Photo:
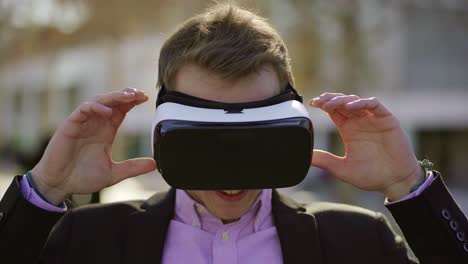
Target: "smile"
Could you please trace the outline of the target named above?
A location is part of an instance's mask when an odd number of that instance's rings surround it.
[[[223,190],[221,191],[216,191],[217,196],[221,198],[222,200],[230,202],[239,201],[243,198],[244,198],[247,193],[247,190]]]

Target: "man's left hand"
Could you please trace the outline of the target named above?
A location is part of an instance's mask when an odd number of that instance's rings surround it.
[[[393,114],[381,103],[375,98],[361,98],[355,95],[346,95],[338,93],[324,93],[320,97],[312,99],[309,103],[310,106],[322,109],[327,112],[338,129],[345,147],[345,157],[339,157],[328,152],[314,149],[312,165],[329,171],[337,178],[354,186],[364,190],[381,192],[392,201],[398,200],[409,194],[412,187],[419,182],[423,182],[424,172],[418,162],[413,151],[408,137]]]

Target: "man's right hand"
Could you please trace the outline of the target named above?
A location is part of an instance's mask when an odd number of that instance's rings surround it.
[[[119,91],[109,93],[95,97],[92,101],[81,104],[58,128],[51,139],[40,161],[32,170],[32,176],[38,190],[48,201],[56,205],[64,201],[67,196],[73,194],[83,194],[95,192],[119,182],[127,178],[147,173],[156,169],[156,162],[151,158],[139,158],[118,162],[112,161],[112,145],[118,129],[124,120],[126,113],[136,106],[148,100],[147,96],[141,91],[130,88]]]

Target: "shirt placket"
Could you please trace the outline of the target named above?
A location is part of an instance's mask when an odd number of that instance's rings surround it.
[[[216,233],[213,242],[213,264],[238,264],[238,259],[237,238],[239,233],[239,229],[232,229],[220,228]]]

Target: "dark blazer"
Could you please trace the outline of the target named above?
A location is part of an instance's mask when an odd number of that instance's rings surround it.
[[[35,263],[39,258],[41,263],[161,263],[167,229],[174,212],[175,191],[157,194],[144,202],[140,201],[88,206],[69,210],[66,214],[48,212],[35,207],[24,199],[19,190],[20,175],[14,180],[0,203],[0,263]],[[274,191],[272,202],[273,214],[280,241],[284,263],[342,264],[347,263],[373,264],[378,263],[418,263],[407,256],[407,248],[400,238],[394,234],[382,214],[349,205],[317,202],[309,205],[300,204]],[[468,233],[468,221],[447,190],[441,178],[438,175],[433,184],[419,196],[413,199],[387,206],[403,231],[408,241],[421,263],[427,264],[436,263],[443,264],[468,263],[468,241],[464,235]]]

